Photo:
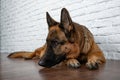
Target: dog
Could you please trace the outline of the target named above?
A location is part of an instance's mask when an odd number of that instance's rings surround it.
[[[63,62],[69,67],[74,68],[78,68],[82,65],[80,64],[86,64],[86,67],[89,69],[94,70],[92,69],[97,69],[99,68],[99,64],[105,63],[106,61],[106,60],[103,53],[96,43],[95,42],[94,38],[91,32],[84,26],[77,23],[73,22],[67,9],[65,8],[64,7],[61,11],[61,17],[60,22],[55,21],[49,14],[50,13],[46,12],[46,17],[49,31],[46,39],[46,43],[41,47],[37,49],[33,52],[26,52],[24,51],[11,53],[8,57],[13,58],[19,58],[21,57],[27,59],[31,59],[35,57],[41,58],[39,59],[41,60],[37,63],[41,66],[46,67],[51,67],[55,65],[61,63],[59,62]]]

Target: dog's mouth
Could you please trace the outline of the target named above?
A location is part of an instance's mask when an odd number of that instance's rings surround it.
[[[55,56],[55,55],[51,57],[49,56],[44,56],[38,63],[39,65],[45,67],[49,68],[57,64],[58,64],[64,60],[65,60],[65,55],[59,55]]]

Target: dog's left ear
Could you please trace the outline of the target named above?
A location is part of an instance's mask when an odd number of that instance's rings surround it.
[[[50,13],[46,12],[46,17],[49,28],[52,26],[59,24],[58,23],[58,22],[53,19],[49,14]]]
[[[73,29],[72,20],[69,14],[69,13],[66,8],[63,8],[61,11],[61,23],[65,30],[66,28],[67,31],[71,31]]]
[[[73,38],[73,36],[74,28],[72,20],[69,14],[69,13],[66,8],[63,8],[61,11],[61,16],[60,27],[63,28],[64,31],[69,40],[72,42],[75,40],[71,38]]]

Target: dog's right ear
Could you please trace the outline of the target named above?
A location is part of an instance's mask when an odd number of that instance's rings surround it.
[[[58,23],[58,22],[53,19],[49,14],[50,13],[46,12],[46,17],[49,28],[52,26],[59,24]]]

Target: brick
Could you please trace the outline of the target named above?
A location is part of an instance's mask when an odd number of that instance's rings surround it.
[[[120,34],[115,34],[113,35],[108,35],[108,43],[111,44],[119,44],[120,42],[119,38],[120,40]]]
[[[94,36],[95,42],[98,44],[104,44],[108,43],[108,39],[107,36]]]
[[[115,52],[113,54],[117,52],[120,52],[120,44],[99,44],[99,45],[103,51],[110,52]]]

